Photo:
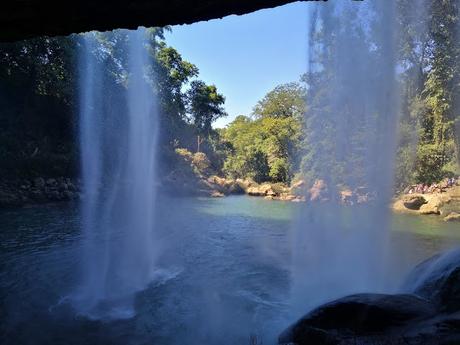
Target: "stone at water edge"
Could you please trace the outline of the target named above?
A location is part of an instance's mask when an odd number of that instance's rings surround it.
[[[409,274],[403,286],[404,291],[429,299],[436,305],[439,310],[451,312],[455,312],[460,311],[460,249],[456,249],[443,254],[434,256],[417,265]]]
[[[35,178],[33,182],[35,188],[36,188],[40,189],[45,187],[45,183],[46,184],[44,179],[40,177],[36,178]]]
[[[416,266],[408,276],[402,290],[405,294],[388,295],[376,294],[359,294],[345,297],[323,305],[312,311],[282,333],[279,338],[279,344],[317,345],[330,344],[415,344],[460,344],[460,248],[441,255],[437,255]]]
[[[423,196],[419,195],[404,195],[402,199],[403,205],[407,208],[411,210],[418,210],[420,209],[422,205],[426,204],[427,202]]]
[[[312,187],[309,189],[310,201],[327,201],[328,199],[328,189],[327,185],[325,181],[321,179],[316,179]]]
[[[444,221],[446,221],[450,222],[455,221],[460,222],[460,213],[454,212],[450,212],[445,218],[444,216]]]
[[[420,214],[424,215],[428,215],[433,214],[438,215],[441,213],[440,210],[439,205],[435,203],[429,203],[422,205],[419,210]]]
[[[218,191],[213,191],[210,196],[216,198],[223,197],[226,196],[222,193]]]
[[[247,194],[253,196],[262,196],[271,195],[275,195],[277,194],[273,192],[271,184],[265,183],[257,186],[255,186],[249,187],[247,190]]]
[[[340,195],[341,203],[347,205],[353,205],[355,201],[354,198],[355,200],[353,193],[350,189],[345,189],[340,191]]]
[[[404,329],[414,322],[422,320],[435,314],[435,308],[430,302],[417,296],[404,294],[398,295],[374,294],[357,294],[339,299],[321,306],[309,313],[283,332],[279,337],[279,344],[317,345],[328,344],[336,344],[350,340],[356,340],[384,334],[389,334],[387,340],[403,339]]]

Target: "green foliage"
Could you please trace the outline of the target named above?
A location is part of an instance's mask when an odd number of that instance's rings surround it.
[[[172,47],[168,47],[164,42],[159,42],[157,51],[152,52],[156,62],[154,66],[155,78],[156,78],[161,107],[164,113],[168,115],[170,122],[178,122],[177,118],[181,119],[185,119],[187,100],[186,95],[183,90],[184,85],[188,83],[190,79],[198,75],[198,68],[194,65],[182,59],[180,53]],[[173,123],[168,124],[173,126]]]
[[[381,133],[385,127],[385,113],[379,105],[379,99],[363,99],[356,105],[344,98],[348,96],[335,85],[345,85],[359,95],[366,95],[362,88],[373,84],[376,97],[382,97],[378,90],[385,77],[380,71],[365,69],[369,66],[382,66],[382,72],[390,61],[383,46],[376,45],[372,34],[374,27],[381,28],[378,12],[364,21],[357,17],[357,12],[351,11],[343,13],[338,18],[334,11],[320,11],[321,15],[311,22],[310,40],[312,44],[309,56],[310,61],[309,72],[302,78],[307,84],[308,107],[306,111],[304,153],[301,164],[301,171],[309,183],[318,178],[331,177],[329,184],[336,185],[351,180],[358,185],[379,174],[378,158],[364,161],[358,152],[371,145],[391,145]],[[398,86],[396,90],[401,91],[401,108],[395,167],[395,183],[398,188],[414,183],[430,183],[459,172],[460,110],[460,39],[459,4],[457,0],[423,0],[416,2],[422,8],[414,9],[415,3],[410,0],[397,0],[398,18],[398,51],[396,63],[398,67]],[[347,76],[348,71],[358,71],[356,75],[366,75],[366,81],[352,84],[354,79]],[[353,56],[366,56],[370,63],[357,63]],[[346,55],[336,48],[346,39],[347,45]],[[346,31],[336,30],[341,20],[348,22]],[[340,104],[347,104],[341,109],[335,109],[332,100],[339,100]],[[336,61],[338,55],[344,67],[337,72]],[[364,117],[362,108],[367,110]],[[342,115],[338,118],[337,111]]]
[[[212,128],[212,123],[219,118],[227,115],[223,107],[225,101],[225,97],[217,92],[217,89],[215,85],[207,85],[202,81],[197,80],[191,82],[190,88],[187,93],[188,99],[188,113],[198,133],[206,135],[210,135]]]
[[[238,116],[222,133],[222,140],[228,143],[231,148],[223,168],[225,174],[233,178],[251,178],[258,182],[270,181],[275,182],[289,182],[298,167],[298,159],[301,147],[302,137],[302,123],[300,119],[301,113],[300,108],[305,109],[304,90],[295,83],[280,86],[268,93],[256,107],[258,114],[255,120],[245,116]],[[285,104],[285,100],[295,100],[298,107]]]
[[[261,100],[257,103],[253,110],[253,114],[256,118],[267,117],[283,118],[288,117],[294,117],[298,119],[302,119],[306,110],[305,102],[306,94],[305,87],[298,83],[290,83],[286,84],[283,84],[276,87],[271,91]]]
[[[197,152],[193,155],[192,162],[192,163],[199,173],[204,175],[205,174],[210,170],[211,164],[208,158],[205,153],[201,152]]]
[[[103,93],[102,109],[109,119],[117,112],[124,112],[124,90],[129,87],[128,54],[129,31],[117,30],[110,32],[94,32],[86,34],[86,41],[79,34],[67,37],[49,38],[44,37],[15,43],[0,44],[0,128],[0,168],[2,175],[9,174],[14,176],[24,174],[32,175],[75,174],[78,163],[78,146],[75,137],[78,129],[79,51],[85,47],[89,49],[101,74],[99,84],[94,88]],[[152,87],[152,96],[156,94],[160,113],[161,135],[160,141],[162,158],[168,164],[175,164],[174,149],[179,146],[196,150],[196,134],[202,134],[209,143],[204,146],[208,153],[214,154],[213,150],[219,150],[217,166],[222,166],[224,150],[211,126],[216,119],[226,115],[223,106],[225,100],[214,85],[209,86],[200,81],[192,80],[198,76],[198,67],[184,60],[178,51],[164,42],[164,31],[170,28],[151,28],[146,30],[144,45],[151,58],[146,67],[147,81]],[[197,166],[204,169],[205,162],[197,157]],[[118,125],[113,121],[108,121],[112,127]]]
[[[431,183],[458,172],[459,168],[459,147],[460,127],[455,128],[460,121],[460,42],[459,4],[454,0],[426,0],[427,16],[413,17],[412,1],[406,0],[398,0],[400,10],[399,21],[402,34],[399,48],[401,60],[405,67],[401,77],[401,87],[404,91],[401,119],[401,138],[399,144],[396,171],[396,186],[414,183]],[[409,131],[418,135],[415,138],[408,136]]]
[[[73,159],[77,156],[75,146],[70,143],[74,132],[76,123],[73,108],[73,93],[76,85],[76,78],[73,72],[75,61],[75,37],[42,38],[13,43],[0,43],[0,52],[0,173],[5,177],[37,176],[47,170],[49,175],[54,175],[73,172],[76,165]]]
[[[336,176],[338,184],[350,179],[365,180],[366,170],[377,171],[379,166],[367,167],[356,151],[372,142],[386,143],[374,129],[385,118],[368,105],[379,100],[363,100],[363,104],[341,110],[344,116],[337,118],[330,100],[341,95],[333,94],[333,85],[346,85],[361,94],[368,83],[347,84],[347,80],[334,73],[334,56],[341,51],[335,49],[343,34],[350,38],[345,62],[369,78],[369,82],[377,88],[384,76],[377,71],[371,71],[368,66],[385,65],[383,47],[377,46],[369,34],[379,22],[378,16],[362,27],[357,13],[348,11],[341,20],[351,23],[343,33],[331,34],[332,25],[322,26],[313,20],[310,41],[315,42],[310,53],[309,73],[302,77],[302,81],[277,86],[255,105],[251,117],[239,116],[225,129],[212,129],[212,123],[226,114],[224,108],[225,98],[214,85],[208,85],[197,79],[199,72],[197,66],[183,59],[180,53],[164,41],[165,28],[151,28],[146,31],[145,48],[153,59],[146,68],[153,93],[157,96],[160,110],[162,159],[172,166],[179,160],[192,166],[198,175],[207,171],[222,172],[232,178],[251,178],[258,182],[289,182],[301,169],[303,178],[312,181],[325,175]],[[423,0],[426,15],[417,15],[412,0],[397,0],[398,14],[398,88],[402,94],[396,161],[396,185],[400,187],[415,183],[430,183],[460,172],[460,43],[459,4],[457,0]],[[82,47],[81,36],[73,35],[68,37],[38,38],[20,42],[0,44],[0,170],[3,175],[72,175],[78,170],[78,149],[75,138],[78,127],[77,95],[78,91],[78,52]],[[92,52],[103,74],[105,110],[123,111],[123,91],[130,85],[127,64],[129,34],[124,29],[111,32],[90,34]],[[360,64],[352,58],[366,51],[372,62]],[[334,11],[325,11],[323,20],[334,23]],[[351,134],[346,143],[339,141],[341,130]],[[366,108],[367,116],[361,116],[362,108]],[[199,143],[201,153],[196,153]],[[308,108],[305,101],[308,93]]]
[[[188,150],[184,148],[175,148],[176,157],[176,161],[173,167],[177,169],[175,170],[180,170],[183,175],[187,175],[189,179],[198,177],[207,176],[211,175],[214,172],[212,168],[211,163],[206,154],[201,152],[192,153]]]

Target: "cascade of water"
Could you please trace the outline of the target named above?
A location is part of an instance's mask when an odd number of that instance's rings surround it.
[[[307,203],[300,216],[294,233],[293,272],[292,294],[295,315],[321,303],[353,292],[380,291],[385,288],[385,259],[389,217],[387,205],[391,197],[398,103],[396,95],[396,73],[394,47],[394,1],[377,0],[372,2],[335,1],[316,5],[311,12],[310,23],[309,69],[307,75],[308,90],[307,103],[309,108],[305,120],[307,139],[307,154],[303,165],[313,175],[312,180],[320,178],[323,197],[329,200],[321,204]],[[339,190],[345,187],[365,194],[372,202],[344,209],[340,204]]]
[[[115,97],[110,97],[111,91],[102,78],[101,68],[106,68],[100,56],[104,53],[98,44],[97,33],[89,33],[83,36],[81,57],[80,104],[81,119],[80,128],[82,172],[85,194],[82,203],[83,232],[85,244],[83,261],[84,267],[82,288],[78,295],[78,309],[82,314],[96,318],[112,318],[129,317],[133,315],[133,300],[135,292],[144,289],[153,277],[156,251],[153,235],[153,220],[155,196],[155,147],[158,127],[154,96],[151,86],[147,81],[145,69],[148,64],[148,56],[144,44],[145,31],[139,30],[125,33],[128,42],[127,57],[127,85],[121,86]]]

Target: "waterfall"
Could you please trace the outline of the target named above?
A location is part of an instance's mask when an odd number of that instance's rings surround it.
[[[306,154],[302,164],[311,176],[310,184],[321,179],[323,203],[307,202],[303,209],[296,225],[293,238],[292,291],[293,310],[296,316],[321,303],[356,292],[376,292],[384,290],[387,286],[385,260],[387,253],[388,232],[390,216],[388,205],[391,197],[398,107],[395,54],[395,1],[379,0],[368,2],[357,2],[343,0],[313,5],[310,14],[309,63],[306,81],[308,86],[307,99],[308,110],[305,117],[306,137]],[[363,194],[371,201],[358,205],[359,201],[354,201],[355,205],[347,207],[340,205],[340,189],[346,188]]]
[[[102,68],[107,68],[106,53],[98,33],[88,33],[82,36],[80,58],[80,134],[82,173],[84,188],[84,197],[81,204],[84,247],[82,285],[78,295],[77,309],[81,314],[94,318],[120,318],[131,317],[134,312],[134,293],[145,288],[153,278],[157,251],[155,246],[153,221],[155,197],[155,153],[158,123],[154,93],[146,75],[149,64],[148,51],[144,45],[145,29],[135,31],[123,31],[126,42],[125,72],[121,74],[124,79],[116,88],[103,78]]]

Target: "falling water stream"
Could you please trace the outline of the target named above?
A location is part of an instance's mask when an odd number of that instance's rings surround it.
[[[316,169],[332,194],[337,194],[339,184],[366,189],[372,201],[346,219],[340,216],[339,204],[331,199],[327,208],[307,205],[301,213],[293,237],[292,296],[294,314],[299,314],[320,303],[352,292],[383,291],[389,287],[386,263],[389,215],[387,205],[391,196],[398,107],[395,58],[395,0],[378,0],[371,2],[357,2],[342,0],[316,4],[310,14],[309,65],[310,82],[307,103],[311,108],[306,118],[307,129],[314,144]],[[100,69],[104,67],[92,50],[95,33],[84,36],[81,63],[81,145],[83,181],[87,192],[82,204],[84,237],[84,265],[82,285],[78,295],[78,312],[93,318],[125,318],[134,316],[133,293],[143,290],[154,277],[158,250],[155,246],[153,217],[155,206],[155,142],[158,130],[157,113],[151,87],[145,77],[145,68],[148,64],[147,51],[143,45],[143,29],[127,33],[128,43],[127,85],[122,95],[121,110],[108,104]],[[326,83],[327,87],[323,94],[314,94],[323,88]]]
[[[149,51],[145,46],[146,30],[124,31],[120,60],[109,67],[119,70],[119,85],[104,80],[103,68],[108,68],[104,50],[109,49],[95,31],[79,36],[79,91],[81,171],[85,193],[79,209],[28,209],[0,215],[11,230],[0,234],[5,245],[0,254],[8,268],[0,280],[0,294],[4,299],[8,322],[4,326],[10,344],[27,343],[30,333],[41,343],[86,344],[92,342],[122,344],[156,343],[181,344],[245,344],[254,332],[266,344],[274,344],[279,333],[299,317],[323,302],[355,292],[392,292],[403,274],[395,273],[391,262],[399,262],[388,242],[399,243],[389,228],[427,228],[428,241],[421,235],[419,248],[429,247],[417,260],[445,246],[433,239],[442,227],[459,236],[451,225],[413,218],[395,226],[387,207],[391,197],[399,106],[396,58],[395,0],[352,1],[347,0],[310,3],[308,70],[308,111],[305,117],[307,134],[306,161],[327,187],[323,202],[302,205],[235,196],[219,199],[162,197],[161,202],[157,200],[159,113],[152,80]],[[369,202],[344,208],[335,197],[343,186],[366,193]],[[17,231],[16,223],[24,216],[31,218],[28,231]],[[165,274],[164,265],[179,268]],[[21,310],[17,309],[17,300],[28,305]],[[43,240],[42,228],[47,229],[49,239]],[[410,267],[399,260],[402,271]],[[61,298],[72,302],[55,304]],[[70,297],[62,297],[71,290]]]
[[[313,158],[311,164],[328,189],[328,207],[320,207],[307,203],[300,217],[293,240],[292,299],[294,313],[298,316],[307,310],[323,302],[355,292],[383,291],[389,287],[388,275],[385,267],[389,232],[390,211],[387,206],[391,197],[398,108],[396,92],[395,39],[395,1],[381,0],[362,2],[343,0],[316,4],[310,15],[309,66],[307,75],[309,86],[307,103],[310,108],[306,116],[306,124]],[[372,202],[352,208],[346,219],[340,214],[340,200],[336,199],[341,185],[354,190],[360,187]]]
[[[105,66],[97,59],[98,55],[92,48],[97,37],[97,33],[88,33],[82,38],[80,87],[82,175],[86,193],[82,203],[82,218],[84,239],[83,268],[83,277],[81,289],[78,293],[78,311],[93,318],[124,318],[133,316],[133,294],[145,288],[155,275],[155,259],[157,252],[154,239],[153,220],[155,197],[155,143],[158,129],[154,95],[145,75],[148,64],[147,51],[144,47],[144,29],[127,32],[128,43],[127,82],[124,93],[117,97],[122,97],[121,109],[107,102],[108,95],[111,91],[106,89],[99,69]]]

